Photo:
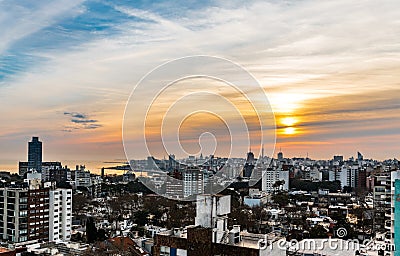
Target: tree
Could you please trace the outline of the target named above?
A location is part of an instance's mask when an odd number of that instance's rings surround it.
[[[134,217],[135,221],[138,226],[144,226],[148,223],[148,219],[149,215],[148,211],[144,210],[140,210],[136,212],[135,211]]]
[[[286,206],[289,202],[289,197],[287,192],[278,192],[280,193],[273,194],[272,197],[273,202],[277,204],[281,207],[282,207]]]
[[[73,210],[75,215],[79,215],[83,210],[88,201],[88,200],[85,195],[81,194],[75,194],[73,195],[72,206]]]
[[[88,217],[87,221],[86,222],[86,238],[88,243],[93,243],[97,238],[97,228],[95,226],[95,222],[93,218],[94,217]]]
[[[324,227],[323,227],[320,225],[316,225],[310,229],[310,238],[328,238],[328,236],[327,232]]]

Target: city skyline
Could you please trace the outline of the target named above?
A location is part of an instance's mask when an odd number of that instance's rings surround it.
[[[82,164],[125,159],[122,141],[122,120],[126,102],[135,84],[150,70],[166,61],[184,56],[203,54],[223,57],[238,63],[255,76],[267,94],[276,118],[277,132],[276,155],[280,147],[287,157],[308,155],[314,159],[329,159],[339,154],[348,158],[360,151],[365,157],[381,160],[399,157],[400,125],[399,104],[400,7],[397,1],[353,3],[347,1],[325,2],[306,1],[270,2],[253,1],[249,3],[207,2],[201,4],[192,2],[169,3],[140,1],[115,3],[104,1],[61,1],[21,2],[18,7],[14,2],[0,2],[0,26],[4,31],[0,45],[0,99],[2,106],[0,113],[0,170],[18,170],[18,161],[26,161],[28,139],[38,135],[43,143],[43,160]],[[214,125],[204,116],[196,125]],[[188,125],[189,133],[197,127]],[[243,145],[244,155],[249,148]]]

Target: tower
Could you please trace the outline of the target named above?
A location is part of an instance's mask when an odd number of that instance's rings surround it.
[[[282,161],[283,159],[283,153],[280,151],[277,155],[279,161]]]
[[[32,141],[28,143],[28,170],[35,170],[39,172],[41,172],[42,168],[42,142],[38,140],[40,139],[37,137],[32,137]]]

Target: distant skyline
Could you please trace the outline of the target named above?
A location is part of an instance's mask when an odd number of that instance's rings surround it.
[[[276,117],[277,131],[276,155],[280,147],[287,157],[308,155],[314,159],[331,159],[334,155],[355,156],[359,150],[365,157],[381,160],[400,157],[400,1],[245,1],[118,1],[95,0],[17,1],[6,0],[0,2],[0,103],[0,170],[18,169],[18,161],[27,161],[27,142],[34,136],[39,136],[43,144],[43,161],[65,161],[78,164],[125,159],[121,136],[123,114],[126,102],[135,84],[150,70],[166,61],[190,55],[212,55],[229,59],[241,65],[255,76],[267,94]],[[209,120],[203,119],[197,125],[207,125]],[[243,144],[243,152],[247,152],[247,146]]]

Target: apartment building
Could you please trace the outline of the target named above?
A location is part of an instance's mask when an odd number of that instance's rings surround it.
[[[70,240],[71,234],[72,212],[72,189],[59,189],[55,188],[55,184],[50,182],[42,183],[40,179],[34,179],[24,183],[3,188],[0,188],[0,238],[6,241],[16,243],[20,243],[30,241],[49,241],[57,240],[66,241]]]
[[[58,188],[56,189],[50,190],[50,206],[49,227],[49,241],[69,241],[71,237],[72,210],[72,189],[64,189]]]

